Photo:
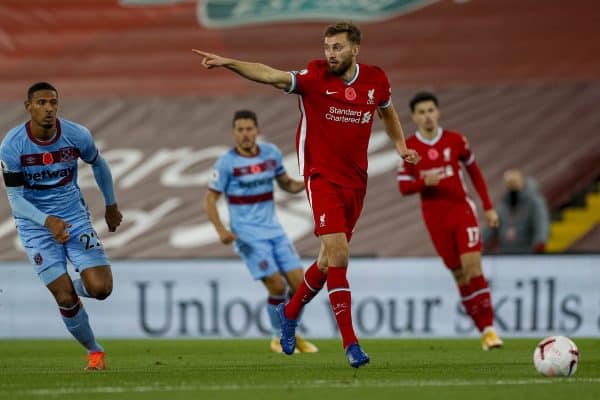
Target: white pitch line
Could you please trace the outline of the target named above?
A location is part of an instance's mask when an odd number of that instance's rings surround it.
[[[356,380],[349,382],[335,382],[320,380],[309,382],[292,382],[279,384],[239,385],[235,384],[225,385],[189,385],[167,386],[154,385],[144,386],[116,386],[89,388],[80,387],[62,388],[33,389],[19,392],[21,394],[37,396],[57,396],[79,394],[114,393],[176,392],[187,392],[206,391],[210,392],[246,390],[286,390],[297,385],[296,390],[327,388],[395,388],[418,387],[449,387],[493,385],[497,386],[512,385],[546,384],[565,383],[575,384],[588,383],[600,383],[600,378],[566,378],[562,379],[550,378],[528,378],[530,379],[483,380],[458,380],[454,381],[432,380],[386,381],[364,381]]]

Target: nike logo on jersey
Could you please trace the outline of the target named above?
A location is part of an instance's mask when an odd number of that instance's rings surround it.
[[[330,95],[335,94],[338,92],[336,91],[332,91],[326,90],[326,95]]]

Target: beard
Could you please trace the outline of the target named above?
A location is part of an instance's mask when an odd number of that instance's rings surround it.
[[[49,116],[44,117],[39,123],[40,124],[38,125],[47,130],[52,129],[55,125],[55,121],[56,121],[55,117]]]
[[[342,60],[341,62],[334,66],[328,63],[328,68],[329,72],[337,76],[341,76],[345,74],[348,70],[352,64],[352,60],[350,59],[345,59],[347,60]]]

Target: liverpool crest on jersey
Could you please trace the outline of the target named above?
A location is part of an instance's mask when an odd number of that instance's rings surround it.
[[[367,104],[371,105],[375,103],[374,95],[375,93],[375,89],[373,88],[369,90],[368,91],[367,95],[368,97]]]

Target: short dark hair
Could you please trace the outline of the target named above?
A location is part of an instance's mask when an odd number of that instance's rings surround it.
[[[32,98],[34,93],[38,91],[46,90],[50,90],[56,92],[58,96],[58,92],[57,90],[54,86],[47,82],[38,82],[34,84],[28,89],[27,96],[28,101],[31,101]]]
[[[257,127],[258,125],[256,113],[250,110],[239,110],[234,113],[233,119],[232,122],[233,127],[235,125],[235,121],[239,119],[252,119]]]
[[[436,96],[432,93],[430,92],[423,91],[415,94],[411,100],[410,99],[409,105],[412,113],[413,111],[414,113],[415,108],[418,103],[428,101],[432,101],[435,105],[437,108],[438,104],[438,100]]]
[[[341,21],[334,24],[330,25],[326,28],[324,33],[324,37],[328,37],[336,35],[342,33],[346,33],[349,41],[354,44],[359,45],[361,42],[362,35],[360,29],[355,25],[350,22],[345,21]]]

